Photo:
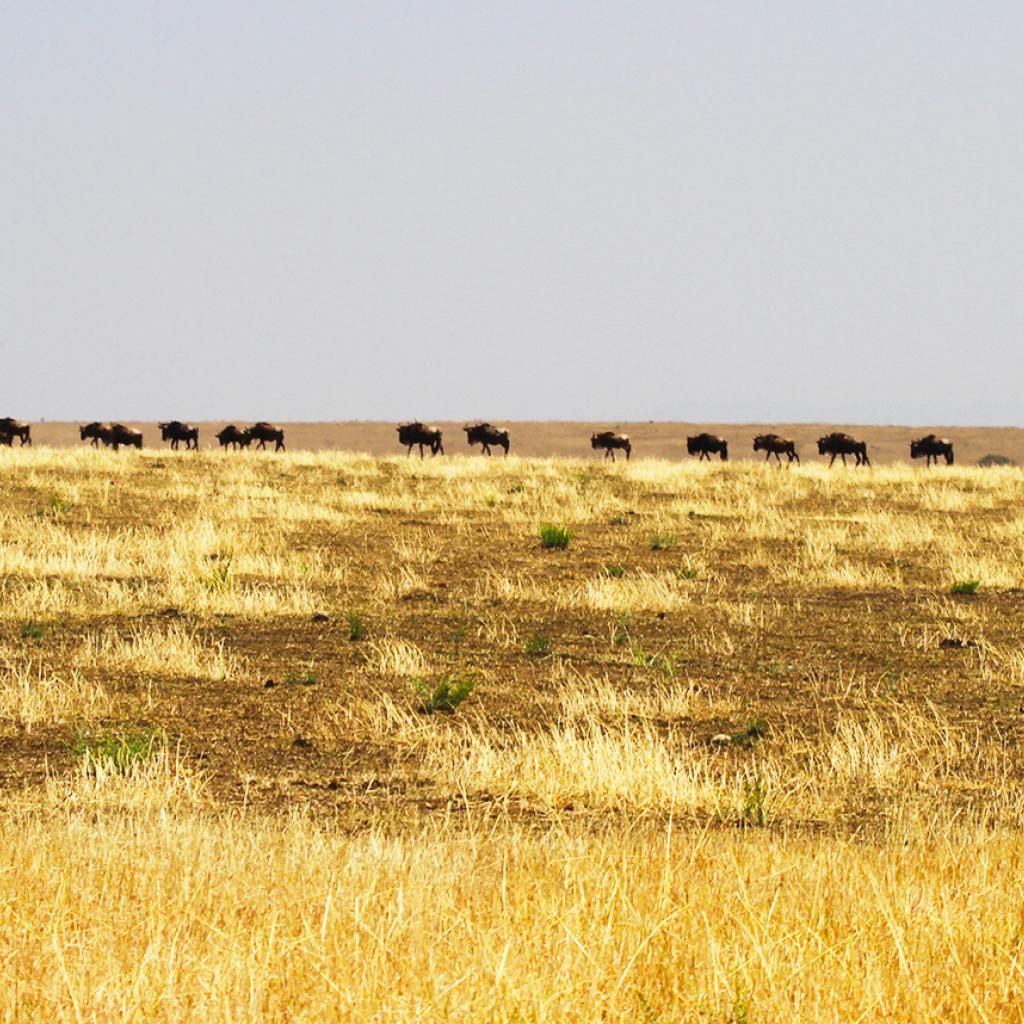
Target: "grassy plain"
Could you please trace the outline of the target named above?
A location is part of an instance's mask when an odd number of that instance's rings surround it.
[[[0,1019],[14,1021],[884,1021],[1024,1021],[1024,634],[1024,476],[1018,471],[888,466],[865,472],[639,460],[411,459],[332,453],[145,453],[44,449],[0,450]],[[454,713],[423,713],[424,699],[442,685],[476,687]],[[568,529],[568,548],[542,548],[542,523]]]

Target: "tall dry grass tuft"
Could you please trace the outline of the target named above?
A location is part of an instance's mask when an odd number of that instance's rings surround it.
[[[103,685],[86,680],[76,671],[59,674],[49,673],[41,663],[30,658],[22,660],[5,660],[0,667],[0,721],[12,723],[19,732],[31,732],[35,726],[42,724],[51,725],[94,719],[104,714],[110,704]]]
[[[191,628],[178,621],[166,626],[135,625],[125,636],[112,629],[88,634],[74,656],[81,667],[112,669],[156,675],[181,676],[219,681],[236,679],[244,670],[244,660],[226,650],[223,640],[214,642],[206,641]]]

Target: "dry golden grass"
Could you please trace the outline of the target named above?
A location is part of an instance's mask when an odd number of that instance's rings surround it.
[[[109,670],[113,669],[153,675],[187,676],[218,681],[238,679],[244,668],[244,660],[225,651],[224,640],[207,644],[185,625],[175,621],[165,628],[136,626],[124,636],[114,629],[87,634],[75,657],[77,663],[84,667]]]
[[[789,1021],[1018,1020],[1021,1012],[1020,845],[1016,838],[961,829],[937,843],[901,842],[898,851],[846,839],[634,827],[579,833],[556,821],[542,833],[510,823],[439,825],[396,834],[385,828],[341,836],[299,816],[272,821],[158,812],[148,789],[130,811],[59,804],[46,814],[11,814],[6,821],[0,883],[0,939],[5,950],[0,1012],[7,1020],[531,1020],[785,1020]]]
[[[1024,761],[1024,645],[1019,632],[1019,591],[1024,585],[1024,475],[1015,470],[879,468],[869,472],[638,460],[613,466],[582,459],[383,459],[332,453],[145,453],[0,449],[0,831],[0,1021],[783,1021],[1024,1020]],[[411,682],[440,687],[454,678],[479,684],[455,714],[424,714]],[[123,733],[140,739],[130,764],[81,753]],[[573,531],[568,550],[542,550],[536,530],[545,521]],[[950,593],[963,580],[980,580],[976,595]]]

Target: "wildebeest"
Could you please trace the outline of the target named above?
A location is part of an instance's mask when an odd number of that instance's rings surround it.
[[[818,450],[820,455],[831,455],[829,466],[831,467],[838,455],[846,465],[846,455],[855,455],[855,465],[870,465],[866,442],[858,441],[846,433],[840,432],[834,432],[818,439]]]
[[[418,445],[421,458],[423,458],[425,448],[429,447],[433,456],[439,453],[444,454],[441,430],[425,424],[417,421],[401,424],[396,428],[400,444],[407,446],[407,455],[411,454],[412,448]]]
[[[113,447],[116,452],[122,446],[136,447],[141,450],[143,443],[143,436],[141,431],[118,423],[111,423],[103,433],[100,438],[104,443]]]
[[[491,445],[503,448],[507,457],[510,446],[508,431],[497,428],[487,422],[483,422],[464,427],[469,445],[482,444],[482,453],[491,456]]]
[[[788,464],[796,461],[799,465],[800,459],[793,440],[786,439],[776,434],[764,434],[753,437],[753,448],[755,452],[766,451],[766,462],[774,455],[777,463],[781,464],[781,454],[787,454]]]
[[[284,450],[284,432],[282,428],[264,421],[259,421],[246,430],[250,438],[259,442],[257,448],[265,449],[267,441],[275,442],[275,451]]]
[[[80,427],[80,438],[82,441],[91,439],[91,444],[96,448],[102,440],[104,444],[110,443],[105,438],[105,434],[110,431],[111,425],[109,422],[100,422],[94,421],[86,425]]]
[[[13,434],[0,426],[0,445],[13,446]]]
[[[252,436],[249,430],[242,430],[233,424],[226,426],[219,432],[215,436],[222,447],[226,448],[230,446],[234,448],[248,448],[251,442]]]
[[[187,449],[199,450],[199,432],[197,427],[180,421],[159,422],[162,440],[171,442],[171,449],[178,449],[180,442],[185,442]]]
[[[615,461],[615,450],[625,450],[627,462],[630,457],[632,448],[629,436],[611,431],[604,431],[591,436],[591,449],[605,449],[605,460],[610,456],[613,462]]]
[[[930,434],[910,442],[911,457],[915,459],[926,456],[926,465],[931,465],[933,461],[937,464],[940,457],[944,458],[947,465],[952,465],[954,461],[953,443],[946,438],[939,438],[934,434]]]
[[[0,418],[0,432],[10,435],[13,441],[13,437],[18,437],[22,445],[28,444],[31,445],[31,436],[30,425],[26,422],[17,420],[10,417]]]
[[[687,450],[690,455],[699,455],[699,460],[711,460],[711,453],[718,453],[722,461],[728,461],[728,445],[726,439],[705,432],[701,434],[687,438]]]

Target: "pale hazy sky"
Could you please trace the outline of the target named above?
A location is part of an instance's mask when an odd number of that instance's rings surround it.
[[[570,2],[94,2],[7,0],[0,7],[0,412],[27,418],[525,418],[1024,423],[1024,4],[1007,2]]]

